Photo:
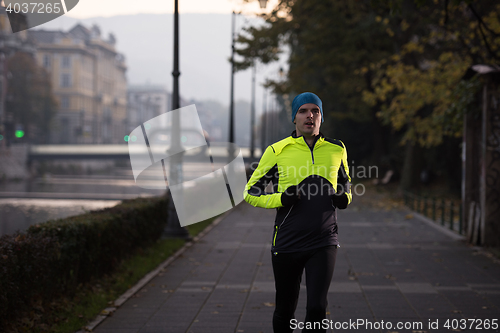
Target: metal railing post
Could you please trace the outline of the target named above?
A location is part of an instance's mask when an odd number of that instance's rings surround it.
[[[424,196],[423,199],[424,203],[423,204],[423,215],[427,217],[427,196]]]
[[[442,208],[441,215],[441,225],[443,225],[444,227],[445,221],[445,202],[444,198],[442,198],[441,205],[441,210]]]
[[[463,222],[462,218],[463,208],[462,203],[460,203],[459,208],[459,234],[463,235],[462,224]]]
[[[432,220],[436,222],[436,199],[437,198],[433,197],[432,202]]]
[[[453,201],[450,201],[450,230],[453,230],[454,228],[454,224],[453,220],[454,214],[454,206]]]

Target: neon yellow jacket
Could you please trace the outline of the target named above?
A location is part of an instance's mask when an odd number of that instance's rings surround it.
[[[288,137],[269,146],[266,150],[246,186],[244,194],[245,201],[256,207],[271,208],[278,208],[275,224],[275,232],[273,236],[273,251],[290,252],[302,250],[328,245],[338,245],[335,207],[332,203],[332,194],[336,192],[345,197],[346,205],[351,203],[352,199],[346,147],[341,141],[326,138],[320,134],[312,149],[308,146],[303,137],[296,137],[294,133]],[[281,200],[281,195],[288,187],[296,184],[301,190],[301,199],[291,207],[283,207]],[[264,190],[272,180],[274,193],[268,193]]]

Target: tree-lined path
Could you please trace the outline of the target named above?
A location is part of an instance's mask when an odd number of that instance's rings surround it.
[[[339,212],[339,237],[341,245],[330,290],[328,316],[332,323],[353,329],[353,321],[366,326],[357,328],[361,331],[384,324],[386,329],[374,330],[384,332],[438,331],[448,332],[466,323],[467,327],[483,327],[483,331],[499,332],[492,323],[498,323],[500,311],[500,265],[498,261],[477,249],[472,248],[414,217],[405,209],[396,207],[377,208],[355,200],[347,210]],[[274,211],[254,208],[243,202],[232,211],[213,229],[168,266],[96,328],[96,333],[199,332],[203,333],[244,332],[272,332],[271,320],[274,307],[274,284],[270,256],[270,248]],[[297,322],[304,321],[306,291],[303,288],[296,314]],[[398,323],[412,326],[409,330],[395,328]],[[430,323],[439,325],[439,330],[428,328]],[[450,328],[443,327],[448,322]]]

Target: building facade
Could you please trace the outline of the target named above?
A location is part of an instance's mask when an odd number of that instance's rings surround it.
[[[129,86],[127,94],[128,105],[127,106],[127,129],[129,133],[138,126],[151,119],[170,110],[171,102],[171,96],[163,86],[159,85],[151,85],[148,84],[144,85],[133,85]]]
[[[12,138],[15,125],[13,114],[5,109],[8,79],[7,60],[15,54],[19,52],[25,53],[34,56],[36,51],[34,44],[29,40],[27,31],[22,31],[15,34],[12,33],[10,22],[4,7],[0,7],[0,148],[8,145],[11,143],[8,139]]]
[[[36,58],[38,63],[50,73],[54,93],[59,103],[59,108],[51,131],[50,142],[54,144],[114,144],[124,142],[122,136],[126,135],[127,117],[127,95],[126,66],[124,56],[115,50],[116,39],[111,33],[106,39],[102,37],[100,29],[94,25],[90,30],[79,23],[67,32],[62,31],[30,30],[27,35],[35,42],[37,49]]]

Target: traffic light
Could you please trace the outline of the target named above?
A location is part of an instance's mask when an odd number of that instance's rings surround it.
[[[16,129],[14,133],[15,137],[19,139],[24,137],[25,136],[24,127],[22,124],[17,124],[16,127]]]

